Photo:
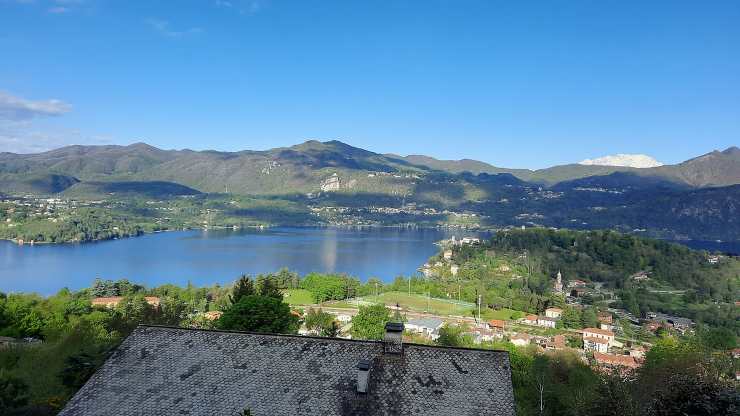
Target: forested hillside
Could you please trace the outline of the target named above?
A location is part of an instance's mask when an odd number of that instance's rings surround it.
[[[259,151],[226,152],[181,150],[163,150],[141,143],[125,146],[71,146],[43,153],[26,155],[0,153],[0,192],[12,195],[33,195],[95,200],[144,198],[160,199],[204,193],[220,199],[223,194],[264,197],[283,203],[298,203],[307,208],[332,210],[330,214],[309,220],[338,225],[388,225],[409,224],[487,228],[524,225],[582,229],[610,229],[668,239],[740,240],[740,185],[706,188],[702,186],[727,185],[740,182],[740,150],[734,148],[705,155],[677,165],[645,169],[621,168],[609,166],[566,165],[535,171],[499,168],[472,160],[448,161],[421,156],[402,157],[371,152],[336,141],[309,141],[295,146]]]
[[[600,285],[605,289],[599,292],[614,294],[595,298],[595,300],[614,300],[613,305],[622,307],[640,317],[650,312],[663,312],[691,318],[711,325],[730,328],[740,335],[740,326],[737,322],[738,312],[734,302],[740,299],[740,260],[734,257],[716,256],[672,243],[606,231],[579,232],[562,230],[533,229],[529,230],[514,230],[496,233],[485,249],[498,254],[507,253],[525,259],[529,274],[540,283],[538,290],[544,293],[551,290],[554,276],[560,271],[567,281],[576,279]],[[482,248],[462,250],[463,259],[480,255]],[[645,279],[634,279],[635,275],[643,271]]]

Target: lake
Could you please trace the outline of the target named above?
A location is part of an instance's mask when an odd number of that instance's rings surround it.
[[[276,271],[283,266],[302,274],[313,272],[340,272],[352,275],[364,280],[374,276],[390,282],[398,274],[410,275],[439,249],[434,242],[454,235],[458,237],[476,234],[432,229],[372,228],[355,229],[333,228],[272,228],[266,229],[187,231],[150,234],[135,238],[80,244],[21,246],[5,241],[0,241],[0,291],[33,291],[46,295],[51,294],[64,287],[74,290],[90,286],[95,278],[114,279],[124,278],[150,287],[166,283],[185,285],[190,280],[195,286],[230,283],[243,273],[254,274]]]

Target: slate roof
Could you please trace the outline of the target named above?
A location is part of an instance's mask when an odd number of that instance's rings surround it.
[[[407,325],[414,325],[420,327],[424,327],[434,329],[441,327],[444,323],[444,321],[438,318],[426,317],[422,317],[424,318],[412,319],[407,322]]]
[[[501,351],[458,349],[405,344],[403,354],[383,354],[383,342],[198,330],[140,325],[122,344],[68,404],[59,415],[232,415],[248,407],[254,416],[271,415],[492,415],[515,416],[515,410],[508,353]],[[357,365],[361,359],[371,360],[368,393],[357,393]]]

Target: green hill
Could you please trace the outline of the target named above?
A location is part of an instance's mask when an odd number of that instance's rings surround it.
[[[141,143],[125,146],[72,146],[36,154],[0,154],[0,192],[7,194],[59,194],[76,198],[94,198],[140,196],[150,198],[211,193],[277,198],[314,206],[345,206],[361,211],[347,214],[349,218],[363,217],[382,223],[406,223],[445,224],[450,222],[483,227],[522,226],[549,226],[586,229],[609,228],[671,238],[740,240],[740,225],[734,219],[738,204],[737,187],[702,188],[740,183],[740,149],[734,148],[708,154],[677,165],[646,169],[621,168],[604,166],[567,165],[534,171],[500,168],[472,160],[449,161],[420,156],[382,155],[335,141],[320,142],[312,140],[293,146],[260,151],[223,152],[216,151],[163,150]],[[386,213],[360,210],[379,207],[396,209],[410,203],[420,210],[437,210],[425,217],[406,212],[393,216]],[[338,218],[339,223],[354,221]]]
[[[70,176],[48,173],[35,173],[31,174],[0,174],[0,192],[11,194],[38,194],[47,195],[60,193],[80,181],[75,178]]]
[[[68,198],[87,199],[105,198],[109,196],[126,197],[167,198],[185,195],[196,195],[201,193],[189,187],[175,183],[160,181],[146,181],[106,182],[78,182],[64,191],[63,196]]]

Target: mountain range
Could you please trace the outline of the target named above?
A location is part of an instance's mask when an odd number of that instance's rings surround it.
[[[626,230],[647,229],[681,238],[716,238],[740,240],[740,224],[736,224],[740,205],[740,149],[736,147],[711,152],[678,164],[641,168],[587,164],[570,164],[535,170],[503,168],[474,160],[441,160],[421,155],[402,156],[375,153],[337,141],[308,141],[298,145],[261,151],[220,152],[216,151],[164,150],[142,143],[125,146],[71,146],[36,154],[0,153],[0,194],[58,194],[75,197],[121,194],[139,194],[146,197],[222,193],[309,200],[313,203],[395,206],[411,202],[420,206],[474,213],[486,218],[491,225],[513,225],[526,224],[579,227],[610,227]]]

